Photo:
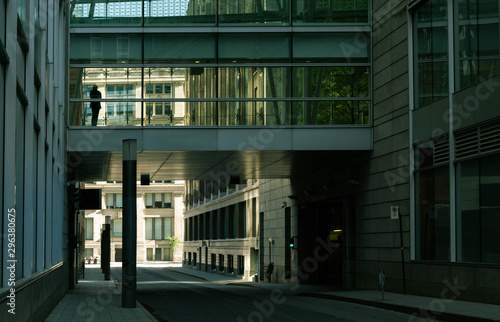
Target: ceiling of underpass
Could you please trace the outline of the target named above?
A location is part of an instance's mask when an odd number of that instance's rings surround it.
[[[288,178],[305,174],[320,168],[334,166],[362,152],[360,151],[212,151],[185,151],[179,152],[143,151],[137,153],[137,181],[144,174],[149,174],[151,180],[193,180],[226,179],[230,177],[237,177],[241,179],[265,179]],[[87,181],[122,181],[122,152],[93,152],[89,153],[73,152],[68,152],[68,176],[70,180]]]

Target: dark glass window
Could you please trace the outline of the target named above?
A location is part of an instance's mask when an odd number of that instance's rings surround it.
[[[457,168],[457,261],[468,262],[500,263],[500,241],[497,230],[500,225],[500,200],[498,197],[498,191],[500,191],[500,170],[498,166],[500,163],[500,155],[495,155],[460,163]]]
[[[430,260],[449,261],[451,256],[450,251],[450,205],[449,168],[447,164],[443,165],[438,165],[434,163],[434,145],[432,141],[424,144],[417,146],[416,151],[416,200],[416,218],[417,258],[421,260]]]

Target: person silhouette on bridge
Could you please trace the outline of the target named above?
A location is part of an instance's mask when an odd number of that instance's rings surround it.
[[[96,102],[91,102],[90,104],[92,111],[92,126],[96,126],[97,124],[98,117],[101,106],[100,101]],[[94,85],[92,90],[90,91],[89,95],[91,99],[102,98],[101,92],[97,90],[97,85]]]

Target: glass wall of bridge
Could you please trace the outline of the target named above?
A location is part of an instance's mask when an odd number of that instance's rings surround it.
[[[92,117],[90,92],[95,84],[101,93],[101,105],[97,125],[154,126],[256,126],[279,125],[371,125],[371,87],[369,43],[363,33],[354,32],[252,33],[180,33],[126,33],[72,33],[71,38],[70,79],[70,100],[69,123],[72,127],[90,125]]]
[[[70,21],[73,26],[100,26],[104,25],[115,26],[131,25],[142,26],[170,26],[174,25],[195,26],[269,25],[287,26],[292,25],[345,24],[367,24],[369,20],[369,0],[322,0],[238,0],[158,0],[116,1],[100,0],[70,0]]]

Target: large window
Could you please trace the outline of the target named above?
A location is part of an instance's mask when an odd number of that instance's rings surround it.
[[[415,152],[416,158],[416,192],[417,196],[416,209],[416,234],[417,242],[416,247],[417,259],[424,260],[432,260],[449,261],[451,256],[450,251],[450,191],[449,168],[446,162],[438,162],[434,141],[418,145]]]
[[[448,23],[447,25],[448,13],[447,0],[431,0],[417,10],[415,21],[415,44],[414,42],[416,60],[415,64],[416,74],[416,106],[421,107],[448,96],[448,82],[449,78],[448,67]]]
[[[145,196],[145,205],[147,209],[152,208],[171,208],[173,207],[172,202],[172,194],[170,193],[146,193]]]
[[[122,228],[123,220],[121,219],[115,219],[112,221],[112,225],[113,237],[122,237],[123,232]]]
[[[499,25],[499,2],[496,0],[462,0],[458,1],[458,19],[456,19],[455,28],[456,39],[457,71],[456,84],[457,90],[463,89],[500,73],[500,57],[499,52],[500,48]]]
[[[163,217],[161,218],[145,218],[145,235],[146,240],[163,240],[167,238],[172,236],[172,217]]]
[[[500,226],[500,200],[497,195],[500,190],[500,154],[459,163],[457,167],[457,260],[464,262],[500,263],[500,239],[497,231]]]
[[[93,240],[93,225],[94,219],[92,218],[85,218],[85,239],[88,240]]]
[[[454,91],[458,91],[500,74],[500,53],[499,2],[495,0],[487,0],[483,1],[469,0],[453,1],[453,7],[448,7],[448,0],[430,0],[416,10],[414,16],[414,54],[416,59],[414,63],[415,71],[415,107],[422,107],[448,96],[450,82],[455,85]],[[454,67],[449,71],[449,41],[453,42]],[[449,29],[453,29],[453,39],[450,39]],[[453,18],[453,26],[449,26],[449,17]]]
[[[119,209],[123,207],[123,202],[122,193],[107,193],[106,196],[106,208],[109,209],[114,209],[118,208]]]

